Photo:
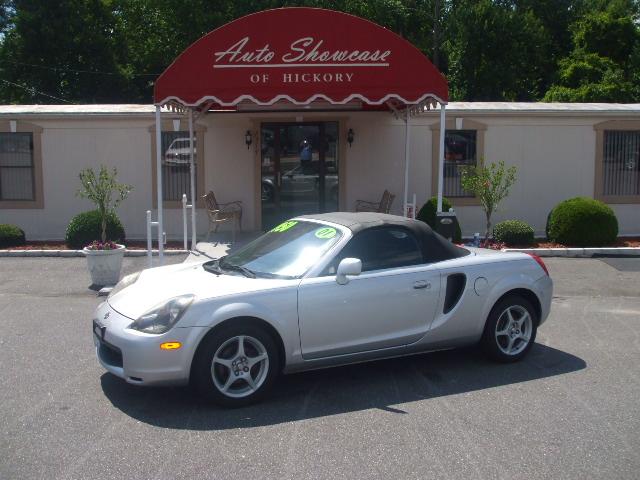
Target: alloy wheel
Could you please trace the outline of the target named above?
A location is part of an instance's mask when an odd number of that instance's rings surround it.
[[[531,339],[533,327],[533,322],[530,314],[523,306],[517,305],[511,305],[503,311],[496,322],[495,335],[496,343],[501,352],[507,355],[512,356],[517,355],[527,347]]]
[[[259,389],[266,379],[269,369],[269,357],[265,346],[257,339],[251,336],[239,335],[227,339],[216,351],[211,362],[211,373],[214,385],[223,395],[233,398],[243,398],[251,395]]]

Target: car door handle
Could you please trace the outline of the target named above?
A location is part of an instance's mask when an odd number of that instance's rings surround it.
[[[431,283],[426,281],[425,281],[421,280],[423,281],[418,281],[414,282],[413,287],[415,289],[430,289],[431,287]]]

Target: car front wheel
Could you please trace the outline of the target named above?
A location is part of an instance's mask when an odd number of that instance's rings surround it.
[[[500,300],[493,308],[487,320],[482,340],[483,349],[493,359],[505,363],[517,361],[524,357],[533,345],[536,336],[538,320],[534,308],[528,300],[518,295],[511,295]]]
[[[253,403],[264,397],[277,377],[279,366],[277,347],[272,337],[261,328],[250,324],[226,327],[206,338],[194,361],[194,384],[201,395],[209,400],[226,407],[238,407]]]

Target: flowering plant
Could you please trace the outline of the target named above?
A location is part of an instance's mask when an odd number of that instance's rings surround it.
[[[112,241],[107,241],[103,242],[96,240],[89,244],[86,248],[86,249],[91,250],[114,250],[118,248],[118,245]]]
[[[486,248],[496,250],[501,250],[507,247],[507,245],[503,242],[493,241],[489,240],[485,240],[481,246],[482,248]]]

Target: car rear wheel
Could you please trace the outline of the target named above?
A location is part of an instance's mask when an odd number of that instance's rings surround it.
[[[518,295],[511,295],[500,300],[493,308],[487,320],[481,343],[485,352],[493,359],[505,363],[517,361],[524,357],[533,345],[536,336],[538,320],[534,308],[528,300]]]
[[[233,325],[223,329],[206,338],[195,359],[193,380],[196,388],[203,397],[220,405],[230,407],[237,407],[251,404],[263,398],[274,382],[279,371],[279,362],[276,344],[270,335],[258,326],[248,325]]]

